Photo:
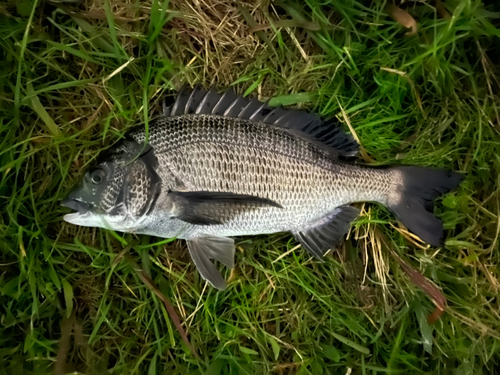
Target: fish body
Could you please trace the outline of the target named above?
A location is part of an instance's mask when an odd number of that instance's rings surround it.
[[[164,114],[151,123],[148,138],[143,128],[131,131],[125,140],[110,150],[93,169],[87,172],[81,184],[62,203],[78,212],[64,216],[66,221],[78,225],[103,227],[121,231],[169,238],[175,237],[187,240],[190,253],[202,276],[214,286],[222,289],[226,284],[210,259],[215,259],[230,267],[234,267],[234,241],[229,237],[290,231],[306,249],[319,258],[342,239],[359,212],[351,203],[370,201],[384,204],[412,231],[432,245],[440,245],[443,240],[442,224],[431,212],[433,199],[455,187],[461,182],[461,176],[454,172],[418,167],[394,167],[374,168],[356,164],[352,160],[358,149],[356,142],[335,123],[325,121],[310,113],[269,107],[259,101],[242,98],[231,92],[222,94],[197,88],[181,90],[175,103],[164,110]]]
[[[326,152],[318,149],[308,141],[293,136],[281,129],[266,124],[208,115],[187,115],[180,118],[170,117],[161,118],[151,126],[151,135],[149,143],[155,151],[158,162],[157,172],[162,182],[162,191],[153,212],[137,232],[164,237],[177,236],[186,239],[200,235],[231,236],[249,235],[290,231],[295,232],[317,219],[323,217],[338,207],[355,201],[376,201],[384,204],[391,191],[397,190],[397,171],[362,168],[344,163],[335,162]],[[218,225],[187,225],[181,220],[168,218],[171,210],[169,191],[193,191],[226,192],[263,197],[279,204],[279,207],[273,206],[250,207],[246,205],[227,205],[226,210],[219,213],[223,222]],[[130,135],[138,142],[144,142],[143,130]],[[154,136],[155,132],[169,135],[168,143],[160,136]]]

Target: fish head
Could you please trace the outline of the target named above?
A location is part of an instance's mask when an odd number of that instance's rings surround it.
[[[64,216],[64,221],[77,225],[91,227],[101,227],[126,232],[134,232],[137,227],[154,205],[155,201],[159,194],[160,180],[155,171],[157,161],[151,146],[144,146],[131,141],[124,141],[101,157],[97,164],[88,170],[80,181],[61,202],[61,205],[76,211]]]
[[[76,225],[95,227],[107,227],[106,223],[106,216],[115,216],[119,213],[116,208],[116,204],[119,199],[120,192],[124,182],[124,168],[115,162],[111,161],[104,161],[87,170],[81,181],[80,181],[61,202],[62,206],[69,208],[75,211],[74,213],[66,214],[63,220]]]

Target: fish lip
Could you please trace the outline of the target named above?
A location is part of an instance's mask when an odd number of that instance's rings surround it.
[[[65,219],[63,220],[69,223],[72,223],[77,219],[86,214],[81,214],[78,212],[75,213],[72,213],[64,215],[63,219]]]
[[[92,205],[81,201],[79,200],[67,197],[68,198],[63,199],[60,203],[61,206],[69,208],[75,211],[77,212],[69,215],[84,214],[88,212],[92,207]]]

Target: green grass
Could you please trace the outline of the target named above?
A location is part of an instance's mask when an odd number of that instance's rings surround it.
[[[87,374],[382,374],[387,373],[490,374],[500,365],[499,245],[500,217],[500,125],[498,93],[500,89],[500,6],[483,6],[480,1],[450,0],[445,3],[449,18],[437,13],[430,0],[402,5],[418,22],[418,34],[411,36],[385,12],[385,2],[333,1],[331,5],[315,0],[266,4],[219,2],[108,0],[52,3],[48,1],[9,0],[0,6],[0,374],[82,373]],[[239,238],[235,272],[227,290],[219,293],[201,280],[182,243],[72,226],[61,221],[65,211],[58,203],[103,148],[116,141],[133,124],[147,122],[160,111],[162,96],[186,82],[227,87],[281,104],[293,105],[350,122],[368,155],[378,164],[409,164],[453,168],[467,176],[461,187],[438,203],[436,211],[444,220],[448,240],[443,248],[429,248],[408,240],[404,230],[383,207],[366,204],[347,241],[321,263],[310,258],[287,234]],[[153,279],[160,291],[172,301],[200,358],[190,354],[157,295],[145,284],[122,251],[136,240],[129,256]],[[401,267],[393,252],[435,284],[447,299],[448,309],[434,325],[426,323],[435,305]],[[249,27],[271,23],[271,27],[253,34]],[[279,20],[293,20],[282,27]]]

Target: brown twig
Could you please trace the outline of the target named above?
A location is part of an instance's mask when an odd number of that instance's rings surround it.
[[[436,306],[435,310],[429,316],[427,320],[429,324],[433,324],[441,317],[445,310],[447,305],[446,299],[439,289],[434,285],[424,276],[421,273],[414,269],[393,251],[391,249],[391,253],[414,284],[426,293]]]
[[[128,252],[123,255],[125,260],[129,263],[136,272],[139,277],[144,283],[163,303],[167,311],[182,339],[186,345],[196,358],[200,358],[191,344],[187,336],[186,332],[183,328],[178,315],[169,299],[160,291],[158,287],[144,269],[139,266]],[[131,246],[126,247],[131,249]]]
[[[443,314],[447,307],[447,302],[445,297],[440,290],[423,275],[406,262],[393,250],[389,246],[385,237],[381,234],[380,238],[384,245],[388,249],[412,282],[428,296],[436,306],[435,310],[430,314],[427,320],[429,324],[435,323]]]
[[[70,338],[73,328],[73,324],[75,320],[75,314],[73,310],[73,314],[69,318],[65,316],[62,320],[61,325],[61,337],[59,341],[59,348],[57,354],[54,371],[54,375],[62,375],[66,373],[66,362],[68,354],[70,347]]]

